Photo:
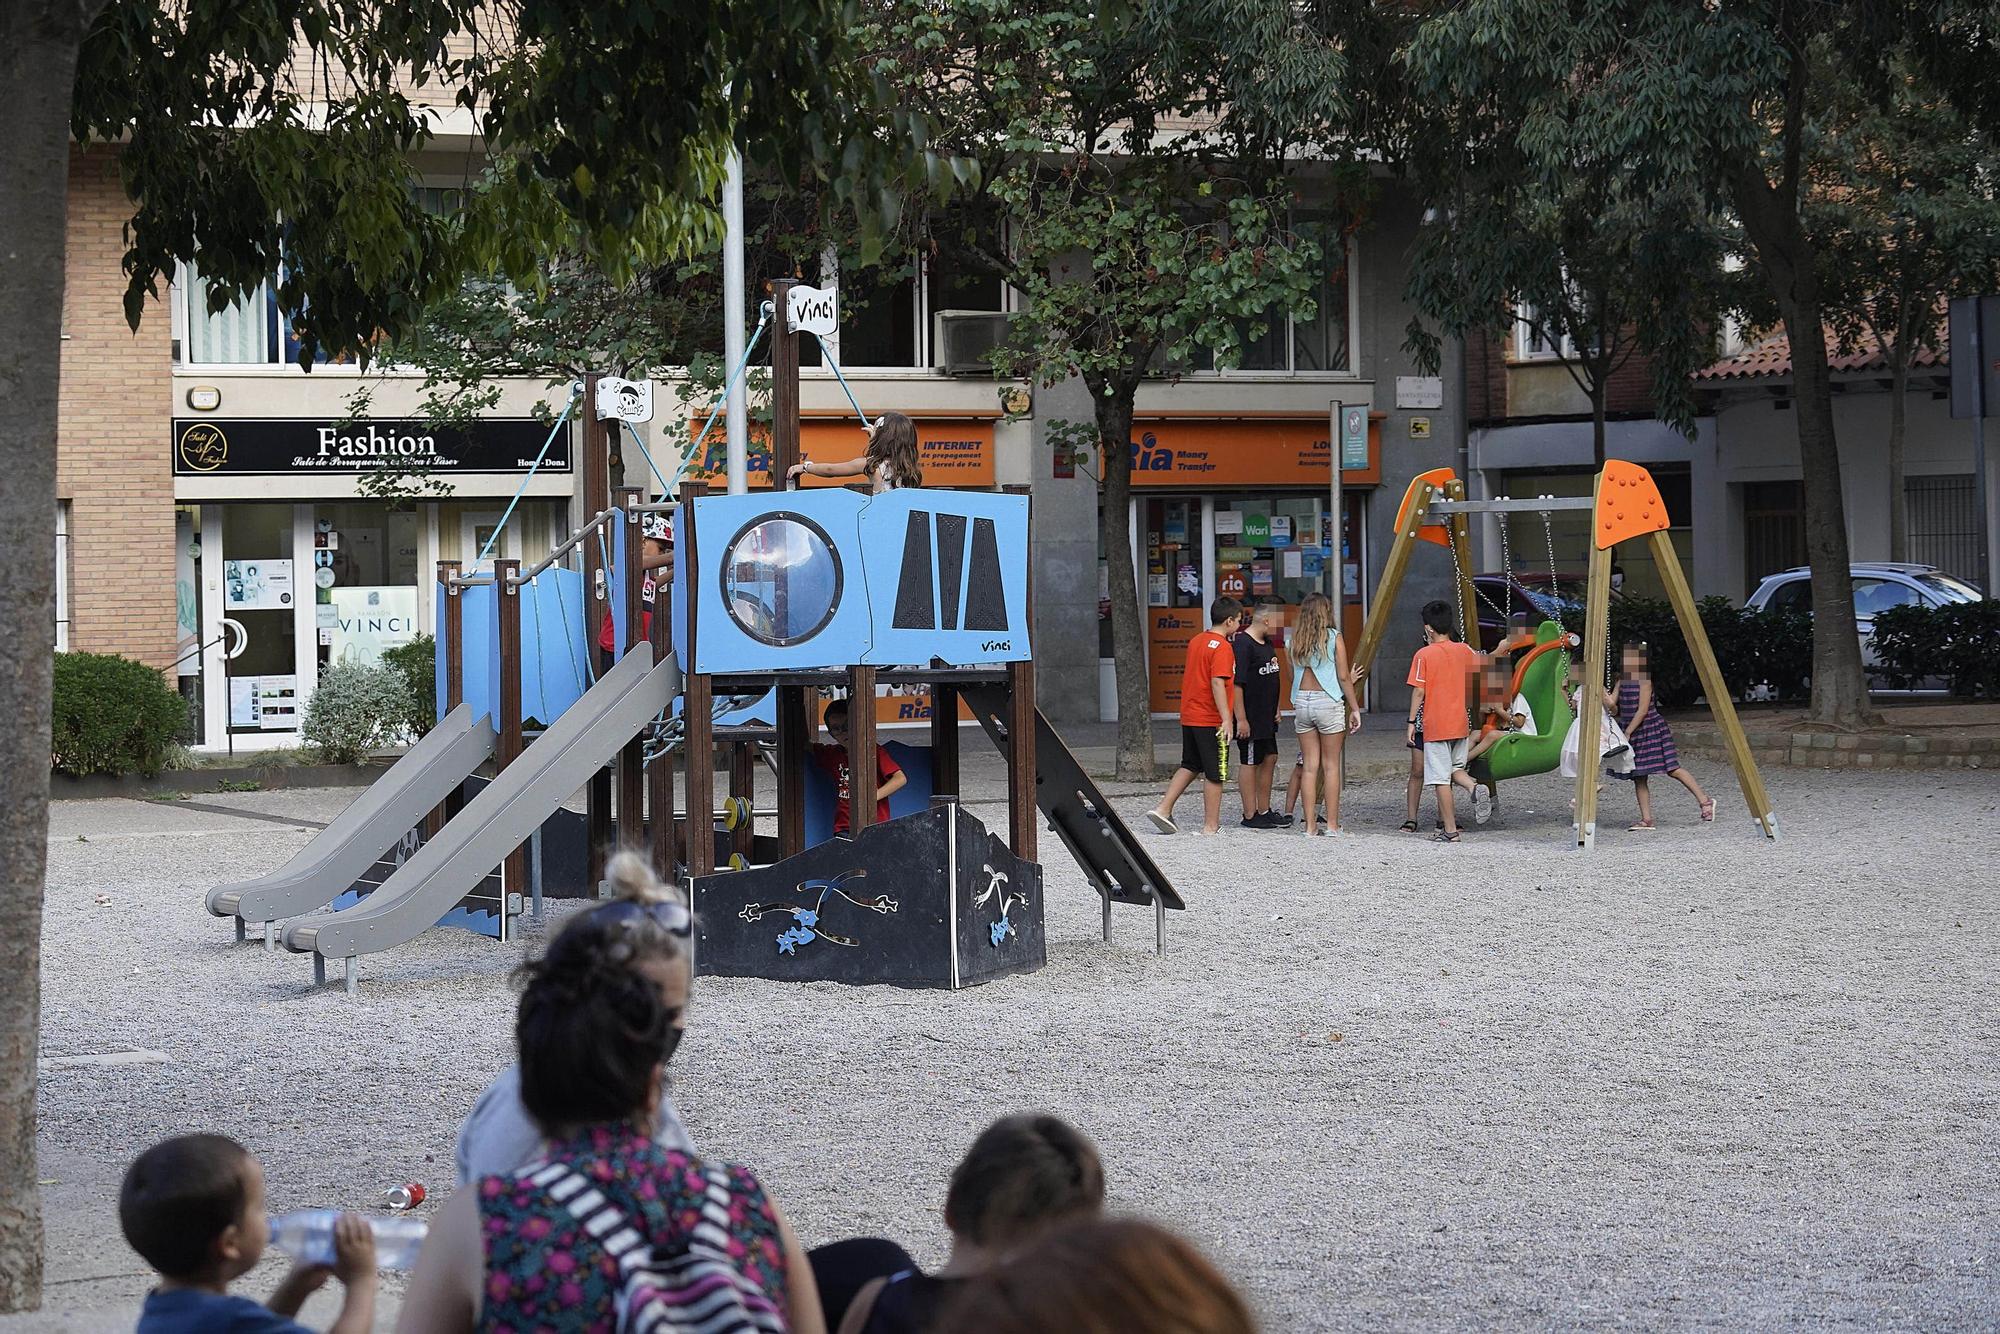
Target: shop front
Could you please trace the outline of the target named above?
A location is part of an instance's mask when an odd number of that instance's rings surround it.
[[[565,531],[573,468],[567,431],[550,442],[548,425],[531,418],[481,420],[462,430],[438,429],[418,420],[206,417],[172,421],[182,688],[197,701],[197,745],[203,750],[253,750],[295,744],[306,706],[323,670],[335,664],[378,665],[385,651],[430,632],[434,619],[434,573],[437,560],[513,557],[544,551]],[[533,478],[521,486],[547,441],[549,446]],[[501,522],[517,490],[523,493],[511,517]]]
[[[1339,594],[1344,634],[1357,639],[1370,595],[1365,500],[1380,480],[1379,416],[1356,404],[1342,410],[1342,501],[1336,518],[1330,422],[1327,417],[1141,419],[1134,423],[1132,531],[1144,619],[1152,708],[1156,717],[1178,715],[1186,643],[1206,623],[1207,607],[1218,596],[1229,595],[1246,604],[1273,597],[1284,604],[1287,626],[1307,593]],[[1101,625],[1100,716],[1115,718],[1115,670],[1107,619]],[[1289,709],[1289,677],[1281,675],[1281,709]]]

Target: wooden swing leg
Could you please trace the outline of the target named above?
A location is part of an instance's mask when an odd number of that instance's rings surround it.
[[[1777,838],[1777,822],[1727,685],[1723,679],[1690,590],[1667,533],[1658,530],[1648,537],[1655,562],[1680,625],[1716,724],[1721,732],[1736,778],[1748,808],[1768,838]]]
[[[1420,486],[1403,525],[1397,532],[1385,564],[1359,640],[1350,659],[1350,667],[1358,676],[1370,666],[1385,636],[1398,592],[1431,501],[1437,492],[1427,482]],[[1336,577],[1342,577],[1338,572],[1340,561],[1335,555]]]
[[[1470,542],[1469,517],[1461,512],[1450,515],[1448,530],[1452,545],[1455,575],[1458,586],[1456,591],[1460,608],[1462,641],[1477,650],[1483,648],[1478,630],[1477,595],[1474,582]],[[1450,500],[1463,501],[1466,497],[1464,482],[1455,480],[1446,488]]]
[[[1578,772],[1575,802],[1577,844],[1587,850],[1593,847],[1601,771],[1601,738],[1606,645],[1608,627],[1612,550],[1593,545],[1589,554],[1586,593],[1586,625],[1581,652],[1583,666],[1578,698]]]

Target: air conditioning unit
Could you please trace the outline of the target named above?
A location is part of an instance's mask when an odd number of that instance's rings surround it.
[[[995,371],[987,355],[1006,342],[1011,315],[1003,312],[960,310],[942,310],[933,313],[935,363],[947,376],[992,377]]]

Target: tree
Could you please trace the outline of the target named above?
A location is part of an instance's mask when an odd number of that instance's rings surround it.
[[[877,72],[901,99],[931,109],[933,146],[976,163],[977,174],[958,174],[948,210],[930,221],[931,243],[1006,281],[1025,298],[997,367],[1051,384],[1079,376],[1094,402],[1093,421],[1051,428],[1103,459],[1102,519],[1117,664],[1120,777],[1151,780],[1154,764],[1142,626],[1130,549],[1131,424],[1140,383],[1209,356],[1227,366],[1273,320],[1310,312],[1321,263],[1332,263],[1358,204],[1363,175],[1353,148],[1294,175],[1287,155],[1309,142],[1326,143],[1349,109],[1343,91],[1345,66],[1334,43],[1284,6],[1242,5],[1220,0],[1146,0],[1115,20],[1088,6],[1040,0],[970,0],[946,6],[899,0],[861,38]],[[1315,229],[1294,213],[1307,177],[1324,193],[1327,220]]]
[[[1988,77],[2000,34],[1990,5],[1955,5],[1933,0],[1759,0],[1723,5],[1693,5],[1670,0],[1477,0],[1438,9],[1424,19],[1425,39],[1490,50],[1519,78],[1546,79],[1550,69],[1567,69],[1564,92],[1580,104],[1574,122],[1609,155],[1628,162],[1639,191],[1685,189],[1736,220],[1748,255],[1790,337],[1815,615],[1811,719],[1850,728],[1873,721],[1853,620],[1848,541],[1832,404],[1827,334],[1832,299],[1824,243],[1810,228],[1810,150],[1840,99],[1853,95],[1886,105],[1897,60],[1906,58],[1933,75],[1935,92],[1987,132],[2000,120],[2000,99]]]
[[[200,258],[220,303],[282,271],[277,298],[309,364],[319,350],[367,356],[379,337],[403,334],[468,271],[496,271],[531,286],[548,240],[580,232],[596,262],[614,277],[711,243],[720,228],[714,203],[732,136],[754,158],[812,178],[875,226],[899,209],[897,190],[880,188],[882,162],[903,160],[921,117],[901,111],[885,136],[873,115],[874,87],[849,49],[849,15],[840,0],[703,0],[667,6],[594,0],[403,0],[385,6],[342,0],[194,0],[166,7],[139,0],[23,0],[0,11],[0,387],[11,408],[0,428],[0,541],[10,553],[9,578],[0,581],[0,708],[18,722],[0,741],[8,787],[0,807],[0,901],[10,928],[0,939],[0,1311],[39,1304],[42,1244],[33,1157],[41,899],[45,865],[56,414],[70,141],[115,142],[132,206],[126,314],[135,327],[177,262]],[[442,85],[476,114],[505,173],[461,228],[427,216],[412,197],[408,151],[428,138],[430,123],[411,95]]]
[[[1651,359],[1656,407],[1661,417],[1692,433],[1694,409],[1687,376],[1712,345],[1707,285],[1689,280],[1715,264],[1715,234],[1700,195],[1682,182],[1660,182],[1643,172],[1642,154],[1606,129],[1587,77],[1600,57],[1601,33],[1566,23],[1552,40],[1525,51],[1494,45],[1478,23],[1446,20],[1418,26],[1405,52],[1406,107],[1412,122],[1401,161],[1435,221],[1417,236],[1405,292],[1418,314],[1408,340],[1419,360],[1435,371],[1441,349],[1425,318],[1457,338],[1485,334],[1508,312],[1560,355],[1560,363],[1592,404],[1594,461],[1601,467],[1606,455],[1607,392],[1613,375],[1641,351]]]
[[[1922,350],[1939,350],[1944,337],[1943,302],[1950,297],[1991,292],[2000,281],[2000,199],[1995,186],[2000,160],[1995,143],[1972,127],[1960,111],[1939,95],[1929,75],[1906,54],[1890,67],[1890,85],[1879,101],[1854,88],[1833,101],[1827,129],[1815,138],[1808,168],[1807,227],[1818,243],[1829,278],[1828,322],[1843,352],[1872,340],[1880,349],[1889,371],[1890,407],[1886,441],[1891,560],[1909,560],[1908,509],[1905,494],[1906,397],[1911,359]]]

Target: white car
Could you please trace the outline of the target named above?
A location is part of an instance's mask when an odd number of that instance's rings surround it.
[[[1864,665],[1872,670],[1879,664],[1873,648],[1874,616],[1889,608],[1906,605],[1936,606],[1979,601],[1983,596],[1976,587],[1931,565],[1884,562],[1858,562],[1850,566],[1857,633],[1862,641]],[[1811,614],[1812,602],[1810,568],[1801,566],[1766,576],[1745,604],[1751,610],[1793,610]]]

